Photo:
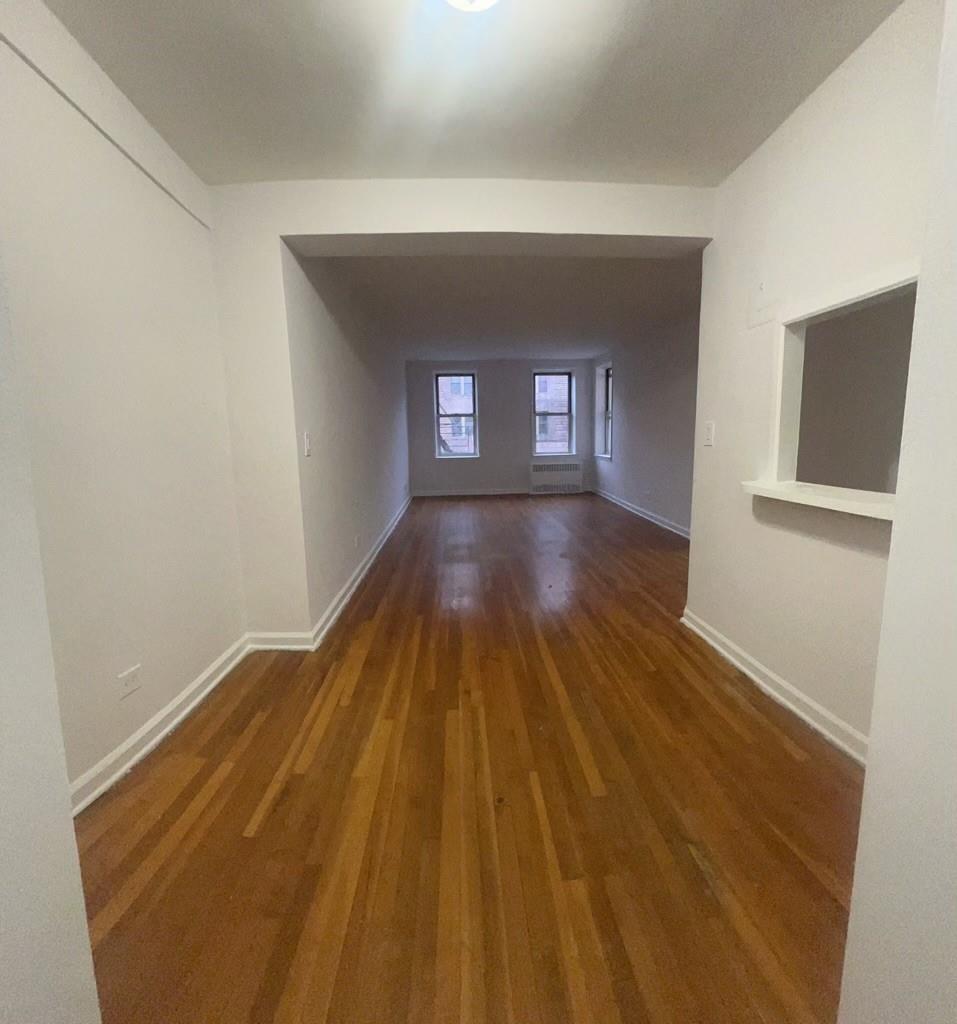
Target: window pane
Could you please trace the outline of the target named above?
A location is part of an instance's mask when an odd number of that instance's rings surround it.
[[[438,411],[439,415],[464,414],[474,414],[474,398],[473,379],[471,375],[439,375],[437,379],[437,389]]]
[[[569,423],[570,417],[565,415],[536,416],[537,425],[535,450],[536,454],[566,454],[570,452],[569,435]]]
[[[439,421],[439,455],[475,455],[474,417],[462,416],[440,416]]]
[[[570,413],[569,374],[536,374],[535,401],[535,412]]]

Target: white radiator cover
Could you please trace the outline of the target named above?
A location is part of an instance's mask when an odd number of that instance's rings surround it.
[[[567,461],[534,463],[530,464],[530,494],[553,494],[580,493],[582,489],[583,466],[581,460],[569,459]]]

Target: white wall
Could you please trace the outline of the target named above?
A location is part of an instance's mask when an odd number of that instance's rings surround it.
[[[40,536],[69,776],[77,783],[212,665],[244,632],[244,614],[225,389],[209,230],[112,142],[108,125],[98,130],[8,46],[0,46],[0,202],[12,327],[20,352],[26,389]],[[53,21],[37,39],[57,39],[63,64],[90,62]],[[145,160],[150,152],[187,175],[143,121],[137,137]],[[141,666],[141,690],[120,701],[117,674],[138,662]],[[136,127],[135,112],[116,99],[118,131],[130,137]],[[15,15],[34,8],[18,4],[4,10],[4,31],[22,28]],[[112,87],[103,77],[93,98],[99,101]]]
[[[691,555],[688,609],[692,620],[752,670],[846,746],[863,755],[869,726],[890,526],[875,521],[749,497],[740,482],[761,476],[770,454],[774,325],[748,327],[752,295],[762,281],[770,298],[795,306],[887,267],[916,260],[921,252],[941,10],[940,0],[908,0],[718,189],[715,238],[704,254]],[[702,448],[702,424],[716,421],[715,447]]]
[[[613,367],[613,429],[612,458],[595,458],[595,489],[642,512],[669,527],[686,534],[690,527],[697,377],[698,321],[696,309],[693,314],[673,323],[641,329],[635,336],[622,341],[595,363],[611,362]]]
[[[942,456],[941,441],[957,432],[957,404],[953,399],[957,373],[957,188],[957,4],[948,0],[930,190],[936,201],[923,252],[905,416],[894,535],[889,562],[872,731],[839,1018],[842,1024],[957,1021],[957,679],[957,631],[953,628],[957,600],[957,460]]]
[[[311,629],[300,501],[296,429],[281,259],[282,236],[478,232],[529,232],[559,237],[597,235],[697,238],[711,237],[712,190],[704,189],[522,181],[400,180],[287,182],[225,187],[213,190],[218,289],[225,351],[246,599],[250,629],[255,633]]]
[[[212,215],[209,190],[87,53],[41,0],[4,0],[0,7],[0,43],[20,55],[70,103],[75,105],[78,113],[115,145],[160,188],[199,221],[208,224]]]
[[[353,299],[328,264],[328,260],[300,260],[283,245],[282,262],[295,410],[310,625],[319,623],[337,595],[409,498],[409,485],[404,358],[401,351],[374,339]],[[307,431],[311,438],[311,455],[306,457],[303,439]]]
[[[408,443],[412,493],[418,495],[528,493],[533,444],[532,403],[532,373],[537,370],[570,370],[575,376],[575,419],[576,453],[589,469],[593,447],[593,363],[588,360],[513,360],[438,361],[434,362],[410,361],[407,365],[408,393]],[[435,457],[434,399],[434,372],[473,371],[477,374],[479,458],[443,459]],[[567,461],[567,457],[557,456],[551,461]]]
[[[19,374],[15,362],[3,287],[0,281],[0,564],[0,765],[0,1007],[1,1021],[52,1024],[96,1024],[100,1021],[72,823],[38,543]]]

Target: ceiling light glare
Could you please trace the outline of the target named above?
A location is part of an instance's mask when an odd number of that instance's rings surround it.
[[[475,13],[489,9],[496,4],[499,0],[445,0],[453,8],[463,11]]]

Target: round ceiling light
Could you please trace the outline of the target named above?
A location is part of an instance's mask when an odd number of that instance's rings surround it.
[[[468,12],[480,12],[488,9],[496,4],[499,0],[445,0],[449,5],[456,9]]]

